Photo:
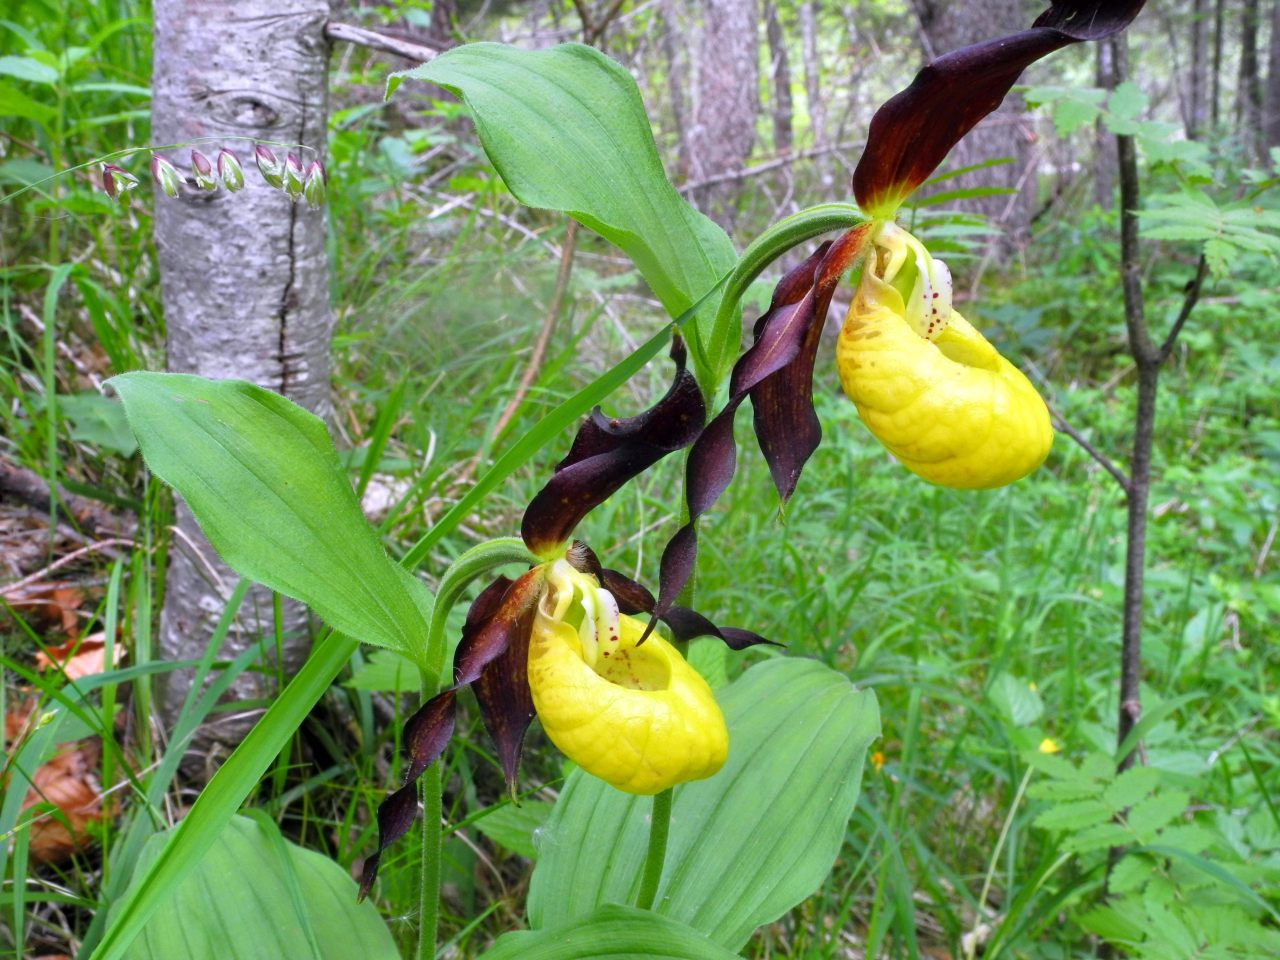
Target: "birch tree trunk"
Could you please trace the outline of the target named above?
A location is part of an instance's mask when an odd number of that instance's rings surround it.
[[[1209,119],[1207,82],[1209,78],[1209,51],[1210,13],[1208,0],[1193,0],[1191,55],[1191,68],[1188,78],[1188,111],[1186,128],[1188,139],[1199,139],[1205,132]]]
[[[958,144],[944,165],[944,169],[1003,157],[1012,158],[1009,164],[986,168],[948,182],[947,188],[1006,187],[1017,189],[1017,195],[995,196],[961,201],[954,206],[981,212],[1004,229],[1008,243],[996,245],[999,253],[1006,254],[1024,241],[1035,201],[1038,161],[1028,146],[1032,139],[1030,124],[1020,97],[1011,96]],[[935,56],[1007,33],[1010,26],[1025,23],[1027,10],[1022,0],[990,0],[984,3],[956,3],[949,0],[914,0],[921,27]]]
[[[1269,44],[1268,67],[1265,95],[1264,135],[1263,147],[1269,149],[1280,145],[1280,0],[1273,0],[1271,11],[1271,26]]]
[[[253,146],[243,136],[310,146],[302,162],[322,156],[326,138],[328,45],[323,30],[330,13],[327,0],[214,0],[197,4],[181,0],[154,0],[153,139],[163,144],[203,137],[227,138],[197,145],[212,159],[221,145],[237,154],[246,170],[244,191],[203,193],[187,186],[178,200],[158,198],[155,225],[167,335],[168,369],[216,378],[244,378],[282,394],[324,417],[328,412],[332,314],[329,306],[325,208],[313,211],[264,184],[253,168]],[[157,645],[166,660],[199,657],[238,577],[217,559],[184,503],[178,503]],[[241,608],[237,624],[223,645],[222,657],[231,657],[273,630],[271,593],[254,587]],[[304,658],[309,640],[305,608],[285,600],[283,666],[288,672]],[[190,672],[171,673],[158,698],[162,717],[171,726],[190,683]],[[228,714],[199,746],[234,745],[255,717]],[[238,700],[268,697],[272,686],[267,672],[251,672],[240,678],[230,695]],[[169,153],[179,170],[189,168],[189,149]]]
[[[821,147],[828,138],[825,100],[822,93],[820,65],[817,38],[818,3],[814,0],[798,3],[797,10],[801,30],[806,98],[814,147]]]
[[[771,0],[765,0],[766,27],[770,58],[773,99],[771,111],[774,135],[774,152],[781,156],[791,152],[793,144],[793,108],[791,92],[791,76],[785,36],[776,4]]]
[[[1252,159],[1257,158],[1261,155],[1262,98],[1258,54],[1259,6],[1258,0],[1244,0],[1241,21],[1241,39],[1236,122],[1238,132],[1245,149],[1246,156]]]
[[[741,169],[749,156],[755,139],[755,127],[758,108],[758,28],[756,0],[707,0],[702,4],[703,20],[697,62],[696,97],[688,140],[689,177],[696,182]],[[701,187],[692,194],[696,205],[730,231],[733,217],[732,201],[738,187],[733,181]]]

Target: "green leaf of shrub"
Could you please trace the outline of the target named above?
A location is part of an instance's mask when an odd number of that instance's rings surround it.
[[[1058,831],[1079,829],[1108,821],[1112,814],[1111,808],[1106,804],[1094,798],[1073,802],[1061,803],[1040,814],[1035,821],[1036,825],[1043,829]]]
[[[399,954],[389,931],[371,902],[356,904],[356,884],[338,864],[319,853],[286,841],[271,820],[236,816],[226,825],[216,845],[173,891],[165,910],[154,913],[125,955],[131,960],[171,960],[178,957],[216,957],[220,960],[256,960],[267,956],[302,960],[397,960]],[[151,837],[139,861],[134,883],[126,893],[126,899],[174,834],[173,830]]]
[[[390,559],[364,517],[322,421],[278,394],[240,380],[214,381],[188,375],[138,372],[118,376],[107,382],[121,397],[131,426],[151,471],[182,494],[220,557],[240,574],[304,602],[335,629],[363,641],[416,655],[427,633],[424,611],[431,604],[424,587]]]
[[[758,664],[717,693],[731,734],[728,763],[715,777],[676,788],[666,864],[655,901],[654,911],[697,929],[725,948],[740,949],[758,926],[775,920],[820,887],[843,845],[847,823],[857,801],[866,751],[879,732],[879,715],[874,693],[856,690],[846,678],[815,661],[781,658]],[[571,775],[542,836],[527,907],[533,928],[548,929],[586,917],[601,903],[634,903],[646,847],[650,799],[623,794],[578,770]]]
[[[1027,681],[1007,673],[1002,673],[997,676],[988,689],[988,698],[1014,726],[1021,727],[1033,723],[1043,715],[1044,705],[1039,693]]]
[[[460,46],[421,66],[390,77],[388,95],[407,77],[441,85],[462,98],[471,112],[484,150],[514,196],[528,206],[564,211],[626,252],[671,316],[676,317],[712,287],[737,262],[733,246],[725,232],[683,200],[667,178],[656,149],[650,123],[632,75],[618,63],[589,47],[571,43],[540,51],[526,51],[499,44],[481,43]],[[719,302],[717,295],[700,310],[694,322],[695,335],[689,338],[700,382],[728,367],[741,344],[732,342],[730,357],[707,356],[705,350]]]
[[[1158,785],[1160,778],[1159,772],[1151,767],[1134,767],[1119,774],[1114,782],[1108,785],[1102,796],[1103,801],[1111,807],[1113,811],[1118,812],[1132,806],[1152,791]]]

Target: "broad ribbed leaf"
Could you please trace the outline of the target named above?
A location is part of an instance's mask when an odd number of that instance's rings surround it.
[[[685,925],[654,913],[620,905],[603,905],[583,920],[556,929],[510,933],[499,939],[493,948],[482,955],[482,960],[598,960],[604,956],[614,960],[738,960],[737,956]]]
[[[536,52],[490,43],[462,45],[421,66],[390,78],[389,93],[406,77],[441,85],[460,96],[472,113],[483,148],[512,193],[526,205],[564,211],[626,252],[672,317],[677,316],[710,289],[737,261],[733,245],[722,230],[684,201],[666,178],[636,83],[626,68],[590,47],[571,43]],[[713,371],[722,370],[737,351],[737,341],[723,345],[726,357],[705,355],[720,298],[716,295],[700,310],[694,323],[693,354],[700,382],[708,386]]]
[[[240,574],[304,602],[336,630],[366,642],[418,656],[428,628],[423,613],[431,603],[422,585],[391,560],[363,515],[322,421],[276,393],[239,380],[216,381],[188,375],[136,372],[115,377],[108,382],[122,400],[131,427],[150,470],[181,493],[221,558]]]
[[[727,949],[738,950],[758,926],[773,921],[814,892],[823,882],[843,844],[847,822],[857,801],[866,750],[879,731],[879,712],[873,693],[854,689],[847,679],[816,661],[780,658],[757,665],[717,693],[728,724],[731,748],[726,766],[713,778],[676,787],[667,857],[654,911],[693,927]],[[650,800],[621,793],[580,771],[573,772],[539,841],[539,857],[527,901],[531,926],[542,931],[584,919],[603,903],[634,903],[645,854]]]
[[[273,823],[236,816],[224,827],[215,845],[171,893],[165,909],[153,914],[125,955],[132,960],[172,960],[179,957],[216,957],[220,960],[256,960],[267,957],[325,960],[396,960],[399,955],[388,929],[372,904],[356,904],[355,884],[339,865],[321,854],[285,841]],[[134,880],[139,882],[173,836],[172,830],[151,838],[140,859]],[[135,893],[136,881],[126,893],[126,899]]]

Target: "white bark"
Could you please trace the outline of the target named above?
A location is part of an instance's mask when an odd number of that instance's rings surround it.
[[[325,210],[312,211],[262,182],[254,166],[249,136],[296,145],[272,148],[282,156],[290,148],[307,161],[322,157],[326,138],[328,45],[323,31],[330,12],[327,0],[209,0],[155,0],[154,15],[153,140],[173,144],[207,136],[219,139],[194,145],[212,159],[223,145],[237,155],[245,169],[246,188],[238,193],[202,193],[188,186],[177,201],[158,195],[155,229],[167,330],[168,369],[216,378],[243,378],[279,392],[325,417],[329,402],[329,344],[333,321],[329,305]],[[161,656],[172,659],[199,657],[237,576],[218,561],[184,504],[178,503],[158,644]],[[256,588],[243,605],[237,627],[221,653],[229,657],[272,630],[270,593]],[[286,669],[297,665],[307,650],[306,612],[299,605],[286,601]],[[183,699],[190,674],[177,673],[161,688],[161,714],[171,723]],[[252,672],[233,691],[237,700],[270,695],[269,677]],[[247,719],[225,725],[214,737],[222,743],[235,742],[247,728]],[[189,168],[189,145],[166,153],[181,171]]]
[[[758,24],[756,0],[707,0],[702,5],[703,19],[697,58],[696,99],[687,142],[690,178],[694,183],[744,168],[753,147],[758,106]],[[728,230],[731,226],[737,184],[730,182],[704,187],[694,192],[695,203]]]

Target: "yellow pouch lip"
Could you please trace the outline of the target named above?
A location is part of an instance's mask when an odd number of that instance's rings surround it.
[[[867,427],[908,469],[932,483],[962,489],[994,488],[1013,482],[1042,465],[1051,447],[1053,434],[1045,404],[1031,383],[955,310],[951,311],[948,326],[931,341],[914,331],[905,319],[902,294],[877,274],[874,259],[865,270],[837,345],[837,366],[841,381]]]
[[[708,685],[671,644],[655,631],[637,651],[635,643],[643,633],[644,623],[626,615],[618,617],[618,639],[599,638],[599,661],[642,655],[668,681],[658,689],[643,689],[610,681],[586,662],[577,629],[555,616],[554,598],[544,595],[536,614],[529,651],[528,672],[534,704],[545,731],[556,747],[590,773],[627,793],[652,795],[679,783],[709,777],[719,770],[727,758],[728,736],[723,716]]]

